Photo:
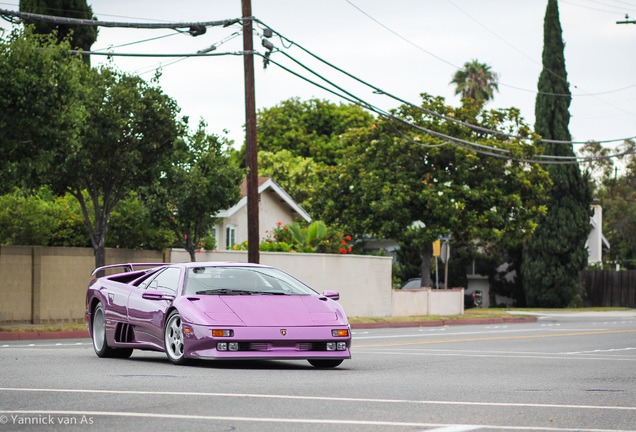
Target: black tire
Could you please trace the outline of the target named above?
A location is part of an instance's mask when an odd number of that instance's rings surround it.
[[[308,362],[313,366],[317,368],[334,368],[340,365],[343,361],[343,359],[309,359]]]
[[[180,315],[177,310],[171,312],[166,321],[164,332],[164,345],[166,354],[170,362],[174,364],[181,365],[187,363],[187,360],[184,353],[184,340],[182,323]]]
[[[129,348],[115,349],[108,346],[106,338],[106,330],[104,309],[100,301],[96,306],[92,315],[92,337],[94,350],[99,358],[128,358],[132,353],[133,349]]]

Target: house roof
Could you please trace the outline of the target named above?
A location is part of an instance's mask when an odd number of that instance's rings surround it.
[[[266,177],[258,177],[258,193],[262,194],[265,190],[270,189],[280,197],[292,210],[294,212],[298,214],[307,222],[311,222],[311,218],[309,214],[284,191],[272,178]],[[215,217],[226,218],[231,216],[244,206],[247,206],[247,182],[244,178],[241,188],[241,200],[235,205],[229,209],[220,211]]]

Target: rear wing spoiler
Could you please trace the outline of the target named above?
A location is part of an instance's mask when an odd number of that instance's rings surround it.
[[[107,269],[116,268],[126,268],[126,271],[130,272],[134,271],[134,267],[155,267],[168,265],[168,263],[124,263],[122,264],[118,264],[99,267],[94,270],[90,275],[93,276],[100,271]]]

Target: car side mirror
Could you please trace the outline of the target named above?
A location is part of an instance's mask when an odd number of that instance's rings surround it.
[[[340,296],[339,297],[339,292],[335,291],[323,291],[322,295],[333,300],[339,300]]]
[[[152,300],[166,300],[171,301],[175,299],[175,296],[166,293],[158,290],[147,290],[142,293],[142,297],[143,299]]]

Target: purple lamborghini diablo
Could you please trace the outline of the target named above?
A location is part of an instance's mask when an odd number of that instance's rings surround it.
[[[213,262],[199,263],[194,262],[178,264],[120,264],[98,268],[92,273],[111,268],[124,267],[126,272],[93,279],[88,287],[86,299],[86,322],[93,341],[95,351],[99,357],[129,357],[134,349],[164,351],[173,364],[182,364],[191,359],[273,359],[308,360],[311,365],[322,368],[336,367],[350,357],[351,332],[347,318],[342,308],[335,300],[340,299],[337,291],[326,291],[321,295],[281,270],[263,265]]]

